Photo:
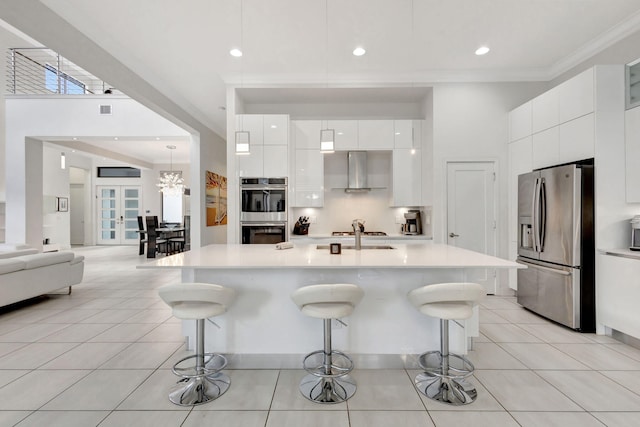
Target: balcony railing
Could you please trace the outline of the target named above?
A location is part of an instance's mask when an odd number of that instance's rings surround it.
[[[24,95],[75,95],[120,93],[105,82],[99,79],[50,49],[42,48],[9,48],[8,53],[7,89],[9,94]]]

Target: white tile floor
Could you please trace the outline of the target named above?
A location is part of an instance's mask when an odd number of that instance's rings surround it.
[[[553,324],[520,308],[513,298],[488,297],[481,306],[481,333],[470,356],[476,367],[474,378],[480,397],[471,405],[453,408],[426,399],[413,388],[412,379],[416,370],[355,370],[353,375],[359,383],[358,393],[344,405],[320,406],[310,403],[297,392],[297,384],[303,373],[295,370],[228,370],[233,382],[229,391],[216,402],[193,408],[176,407],[167,400],[167,390],[175,380],[169,368],[184,350],[179,323],[156,295],[156,287],[180,280],[177,272],[136,270],[134,266],[147,260],[137,256],[137,247],[94,247],[76,249],[87,257],[83,284],[74,287],[73,295],[48,296],[16,309],[0,311],[0,426],[185,426],[216,425],[232,427],[329,426],[333,427],[432,426],[466,425],[477,426],[640,426],[640,351],[607,337],[576,333]]]

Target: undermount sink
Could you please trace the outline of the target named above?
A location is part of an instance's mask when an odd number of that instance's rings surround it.
[[[395,248],[389,245],[362,245],[361,248],[362,250],[375,249],[395,249]],[[320,250],[328,250],[330,247],[330,245],[317,245],[317,249]],[[345,250],[346,249],[355,249],[355,245],[341,245],[341,249]]]

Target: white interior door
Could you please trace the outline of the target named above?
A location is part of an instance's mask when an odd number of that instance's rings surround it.
[[[141,186],[97,186],[98,202],[98,244],[110,245],[137,244],[139,240],[137,217],[139,214],[141,203]]]
[[[494,162],[449,162],[447,166],[447,244],[495,256],[496,252],[496,239],[495,166]],[[473,282],[480,283],[484,285],[488,294],[495,294],[496,286],[496,273],[494,269],[468,270],[467,280]]]

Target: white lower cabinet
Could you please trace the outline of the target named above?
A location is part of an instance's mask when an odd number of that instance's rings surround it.
[[[403,149],[393,149],[392,174],[392,206],[422,206],[422,189],[421,150]]]
[[[292,207],[323,207],[324,203],[324,156],[319,149],[299,149],[295,151],[294,174],[294,191]]]
[[[597,277],[596,286],[596,294],[597,308],[596,317],[598,323],[636,338],[640,338],[640,318],[637,313],[640,299],[640,286],[638,286],[638,277],[640,277],[640,259],[632,259],[598,253],[597,257],[596,270]]]

